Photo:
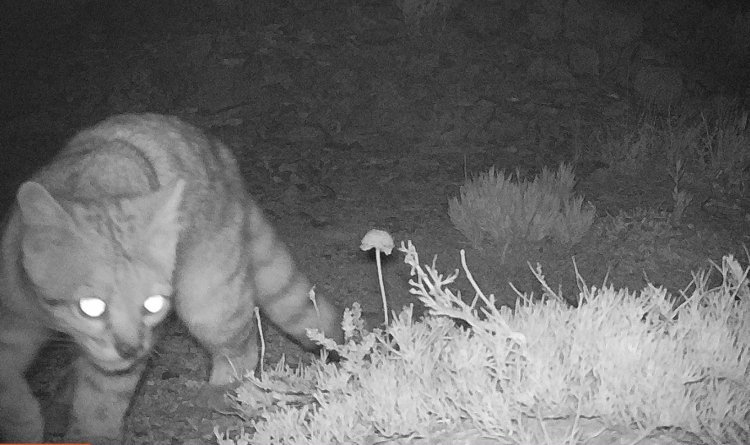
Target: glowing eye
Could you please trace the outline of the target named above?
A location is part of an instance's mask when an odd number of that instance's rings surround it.
[[[154,295],[149,297],[144,301],[143,305],[146,310],[151,314],[155,314],[161,311],[165,308],[167,304],[167,300],[164,296],[160,295]]]
[[[107,305],[104,301],[98,298],[92,297],[86,298],[81,298],[78,303],[79,308],[82,313],[87,316],[93,318],[98,318],[102,316],[106,311]]]

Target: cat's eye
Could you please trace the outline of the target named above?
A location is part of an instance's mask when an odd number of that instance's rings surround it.
[[[165,308],[167,304],[167,300],[164,296],[160,295],[153,295],[144,300],[143,306],[150,314],[155,314],[161,311]]]
[[[94,297],[80,298],[78,302],[79,311],[86,316],[93,318],[98,318],[102,316],[106,311],[107,305],[104,301],[98,298]]]

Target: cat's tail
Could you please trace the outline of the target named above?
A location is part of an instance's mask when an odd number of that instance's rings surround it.
[[[343,333],[341,327],[341,311],[332,304],[324,297],[311,295],[311,285],[307,278],[298,270],[294,261],[285,244],[278,239],[271,226],[256,207],[251,213],[248,228],[251,232],[251,249],[256,288],[256,303],[271,321],[298,342],[307,350],[317,349],[317,345],[307,337],[307,329],[318,329],[339,343],[343,342]]]

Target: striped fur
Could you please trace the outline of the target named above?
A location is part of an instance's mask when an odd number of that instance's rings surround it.
[[[309,349],[314,347],[305,335],[305,328],[318,328],[340,341],[339,312],[324,299],[317,298],[317,310],[308,299],[309,282],[297,269],[289,253],[246,190],[235,160],[227,148],[192,126],[172,117],[149,114],[116,116],[78,134],[52,162],[21,186],[5,227],[0,252],[0,441],[42,441],[43,425],[39,407],[22,375],[53,331],[68,333],[84,352],[78,360],[68,439],[103,442],[120,440],[124,416],[161,323],[173,309],[212,356],[211,385],[227,385],[236,373],[255,369],[259,355],[252,311],[256,305],[276,324]]]

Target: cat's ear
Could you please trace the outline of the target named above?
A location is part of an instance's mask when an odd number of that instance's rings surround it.
[[[21,211],[22,219],[26,226],[37,227],[54,227],[62,229],[71,229],[73,226],[73,222],[70,216],[42,185],[36,182],[28,181],[21,185],[17,194],[17,202]]]
[[[181,207],[185,185],[185,180],[179,179],[172,184],[164,186],[149,197],[151,209],[149,222],[145,232],[145,241],[150,252],[163,264],[173,268],[176,254],[176,249],[181,229]]]
[[[164,226],[172,227],[179,226],[180,220],[180,209],[183,199],[183,195],[186,182],[182,179],[177,179],[174,183],[162,187],[151,196],[152,214],[150,224],[153,228]]]
[[[63,287],[62,283],[71,278],[71,259],[79,252],[78,237],[74,222],[71,217],[43,186],[35,182],[27,182],[21,185],[17,194],[17,201],[25,228],[22,241],[23,263],[25,268],[33,282],[37,285],[48,289]]]

